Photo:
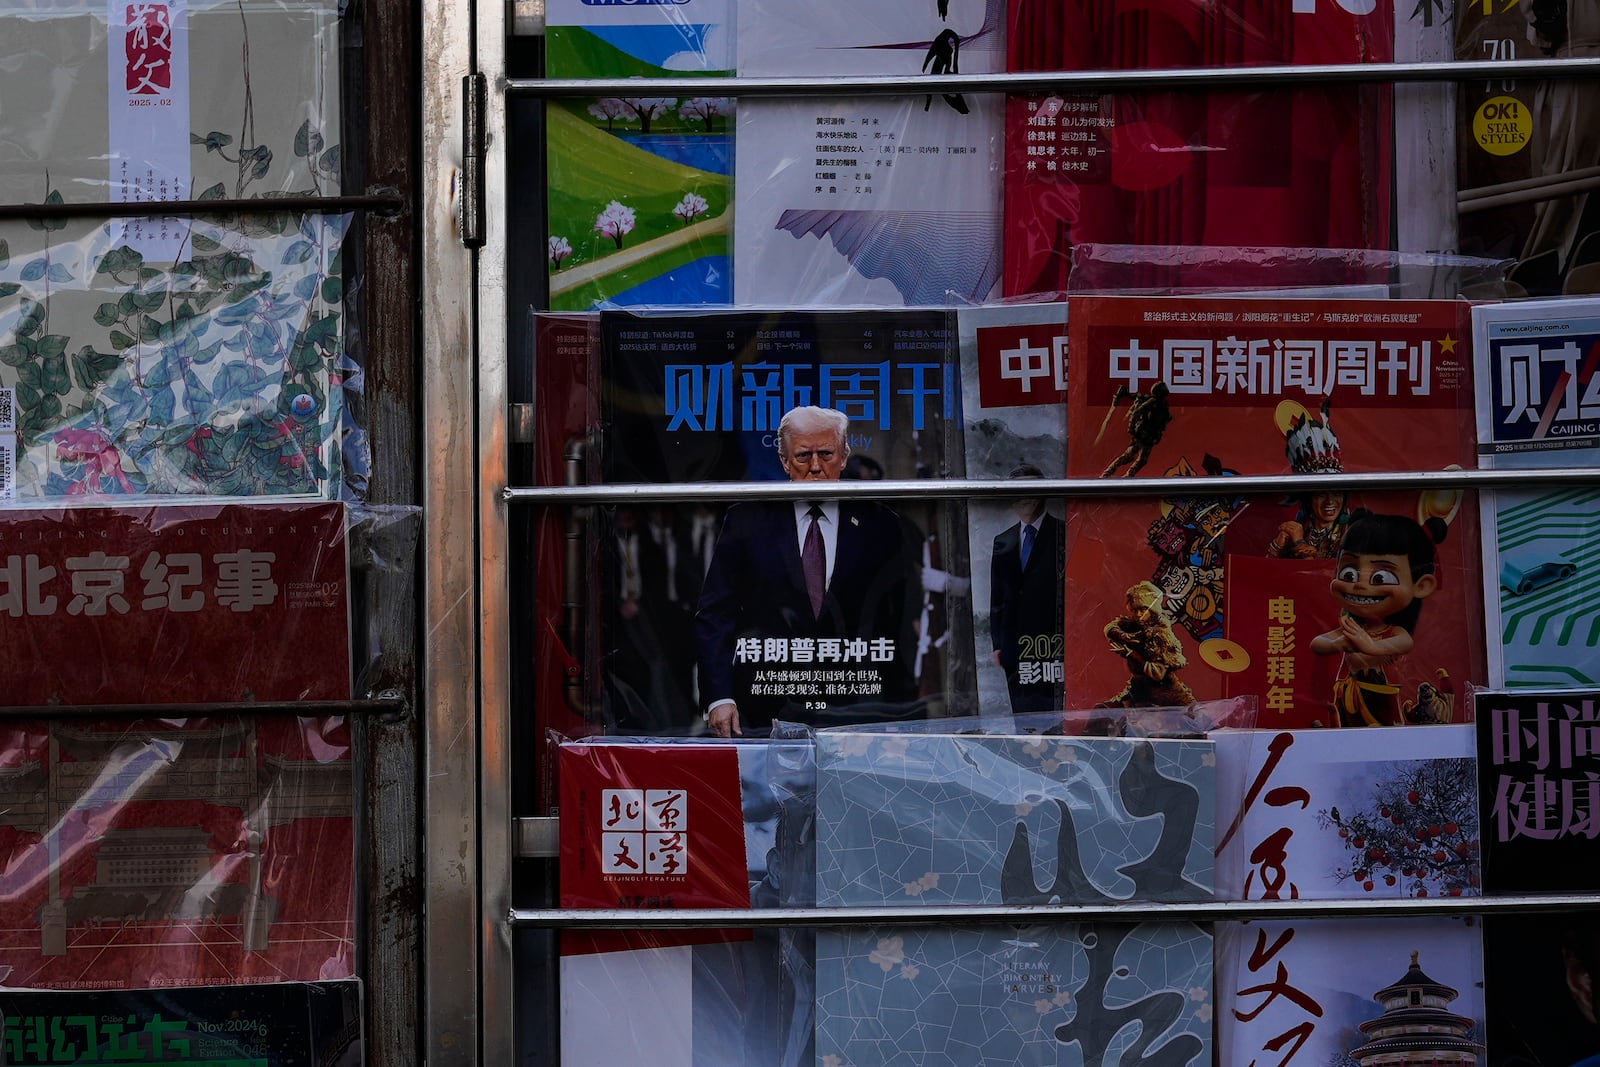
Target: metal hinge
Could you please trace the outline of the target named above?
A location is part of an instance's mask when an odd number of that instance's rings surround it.
[[[483,73],[471,73],[463,78],[463,142],[461,180],[458,207],[459,232],[463,246],[474,249],[482,247],[485,242],[484,203],[484,166],[486,151],[484,118],[486,107],[487,79]]]

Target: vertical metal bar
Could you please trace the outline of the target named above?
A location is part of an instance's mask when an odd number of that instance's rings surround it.
[[[512,1064],[515,1056],[515,1010],[512,931],[503,919],[511,905],[513,844],[510,721],[510,598],[508,509],[501,490],[509,482],[509,465],[508,258],[507,102],[503,92],[507,4],[484,2],[478,12],[477,65],[490,90],[481,105],[481,218],[477,323],[479,523],[479,654],[480,658],[479,833],[481,1051],[484,1064]]]
[[[477,822],[478,696],[475,628],[478,622],[475,557],[479,488],[476,475],[476,381],[473,365],[474,255],[462,242],[457,213],[463,165],[463,85],[472,68],[473,0],[446,0],[421,6],[422,92],[422,284],[421,288],[423,425],[421,487],[424,510],[423,573],[424,684],[421,717],[424,727],[423,765],[425,920],[423,936],[424,1054],[428,1063],[470,1066],[478,1063],[478,826]]]

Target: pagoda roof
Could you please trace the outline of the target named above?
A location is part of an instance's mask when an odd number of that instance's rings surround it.
[[[1421,989],[1427,992],[1453,1000],[1459,995],[1459,991],[1455,988],[1436,981],[1424,973],[1420,968],[1418,952],[1413,951],[1409,968],[1403,977],[1394,983],[1377,991],[1373,998],[1382,1001],[1393,995],[1405,993],[1412,989]]]

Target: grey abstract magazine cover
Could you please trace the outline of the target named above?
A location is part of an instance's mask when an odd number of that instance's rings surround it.
[[[817,732],[818,902],[821,906],[1076,903],[1210,899],[1212,891],[1216,761],[1209,741],[863,732],[842,729]]]

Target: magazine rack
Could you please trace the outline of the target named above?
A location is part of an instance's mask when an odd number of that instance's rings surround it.
[[[1498,913],[1561,913],[1596,905],[1591,894],[1521,895],[1487,898],[1104,905],[1038,905],[998,908],[831,908],[719,909],[679,912],[499,906],[538,893],[531,879],[521,884],[529,893],[513,891],[512,862],[496,859],[490,846],[482,857],[486,883],[483,901],[485,990],[483,1050],[492,1063],[509,1057],[512,1022],[512,945],[553,945],[514,938],[512,931],[553,930],[884,926],[952,921],[993,924],[1153,918],[1212,920],[1369,916],[1377,912],[1408,916]],[[1600,79],[1600,58],[1567,60],[1113,71],[920,77],[736,78],[671,78],[651,81],[650,90],[668,96],[782,97],[925,93],[1090,93],[1194,87],[1459,82],[1491,78]],[[560,509],[593,504],[767,501],[808,495],[802,487],[785,484],[701,483],[669,485],[512,485],[499,491],[497,504],[534,509]],[[511,781],[531,768],[528,760],[511,770],[509,708],[527,706],[513,698],[494,710],[486,700],[486,749],[502,762],[487,764],[481,814],[485,840],[511,841],[518,860],[550,859],[558,853],[553,818],[512,818]],[[1563,468],[1537,471],[1419,470],[1322,476],[1331,489],[1488,488],[1600,484],[1600,469]],[[972,479],[949,481],[887,481],[838,485],[829,495],[881,499],[1009,499],[1016,491],[1002,482]],[[1200,493],[1220,479],[1156,478],[1128,481],[1070,478],[1033,482],[1041,496],[1078,499]],[[638,81],[509,79],[502,81],[505,98],[542,100],[638,92]],[[1284,494],[1304,487],[1303,476],[1228,477],[1229,494]],[[459,215],[467,244],[482,241],[484,185],[465,188]],[[468,84],[468,131],[495,125],[480,121],[487,87]],[[491,143],[468,143],[468,159],[492,157]],[[490,636],[492,664],[510,652],[502,637]],[[513,313],[495,296],[483,308],[488,316]],[[504,190],[490,170],[489,192]],[[490,102],[487,110],[504,115],[502,104]],[[557,1019],[552,1002],[545,1022]]]

